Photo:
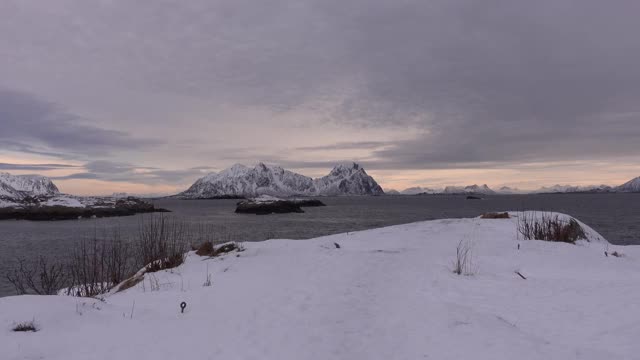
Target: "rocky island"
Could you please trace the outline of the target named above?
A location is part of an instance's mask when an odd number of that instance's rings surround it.
[[[125,216],[133,215],[137,213],[168,212],[168,210],[156,208],[152,203],[136,197],[105,196],[97,197],[85,197],[62,194],[54,183],[48,178],[42,176],[22,175],[11,175],[7,173],[0,173],[0,220],[15,219],[40,221],[55,220],[66,220],[83,218]]]
[[[264,215],[276,213],[304,213],[303,207],[310,207],[327,206],[317,199],[282,199],[270,196],[263,195],[263,196],[256,198],[238,202],[235,212],[238,213],[247,213],[251,214]]]

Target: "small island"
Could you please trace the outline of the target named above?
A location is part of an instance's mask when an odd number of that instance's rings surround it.
[[[8,220],[12,219],[19,220],[43,221],[66,220],[124,216],[129,216],[140,213],[169,212],[169,210],[157,208],[151,203],[139,198],[131,197],[122,198],[106,197],[88,197],[86,198],[74,197],[63,198],[51,198],[41,202],[37,201],[23,203],[18,206],[0,207],[0,220]]]
[[[235,212],[240,213],[263,215],[278,213],[304,213],[303,207],[310,207],[327,206],[317,199],[282,199],[266,195],[256,198],[238,202]]]

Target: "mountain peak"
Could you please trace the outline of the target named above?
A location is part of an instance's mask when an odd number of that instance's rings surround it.
[[[19,199],[28,196],[55,195],[59,193],[59,191],[55,184],[48,178],[40,175],[12,175],[3,171],[0,175],[0,195],[11,198]]]

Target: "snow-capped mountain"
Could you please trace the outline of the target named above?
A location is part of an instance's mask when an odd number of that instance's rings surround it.
[[[418,187],[411,187],[401,191],[401,194],[406,195],[429,194],[435,194],[440,193],[443,191],[441,190],[435,189],[417,186]]]
[[[31,196],[53,196],[59,194],[59,191],[55,184],[47,177],[31,175],[12,175],[8,173],[0,173],[0,195],[9,199],[19,200]]]
[[[509,195],[512,194],[525,194],[526,192],[521,190],[517,188],[512,188],[507,186],[503,186],[496,191],[499,194]]]
[[[383,195],[384,191],[372,177],[368,175],[360,165],[355,163],[345,165],[338,165],[333,168],[329,175],[314,180],[314,185],[318,194],[324,196],[347,195]]]
[[[177,195],[178,197],[191,199],[230,196],[254,197],[260,195],[285,196],[321,196],[344,195],[379,195],[384,194],[383,190],[371,176],[369,176],[359,164],[339,165],[334,167],[330,174],[321,178],[315,179],[286,170],[278,166],[272,166],[261,163],[252,168],[239,164],[233,166],[218,173],[212,173],[198,180],[187,190]]]
[[[622,192],[640,192],[640,177],[637,177],[620,186],[616,188],[617,191]]]
[[[536,193],[566,193],[589,192],[614,192],[615,189],[610,186],[606,185],[592,185],[584,186],[562,185],[554,185],[549,187],[543,187],[533,192]]]
[[[444,189],[443,193],[448,194],[472,194],[493,195],[497,193],[486,185],[479,186],[474,184],[474,185],[467,186],[463,187],[459,186],[448,186]]]

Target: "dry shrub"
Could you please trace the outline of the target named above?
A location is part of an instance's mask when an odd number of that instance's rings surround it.
[[[40,328],[36,325],[35,321],[31,320],[33,321],[24,322],[16,324],[12,329],[12,331],[17,332],[37,332]]]
[[[481,216],[481,219],[509,219],[510,217],[508,213],[507,212],[501,213],[493,213],[489,212],[491,213],[486,213]]]
[[[620,257],[624,257],[624,254],[617,251],[615,251],[611,253],[612,256],[620,258]]]
[[[215,250],[214,246],[212,242],[205,242],[199,246],[196,251],[196,254],[200,256],[213,256]]]
[[[235,242],[226,243],[218,246],[216,246],[211,242],[206,242],[197,247],[196,254],[200,256],[206,256],[213,257],[217,256],[221,254],[228,253],[236,250],[239,252],[244,251],[244,247],[240,244]]]
[[[555,242],[562,242],[574,244],[578,240],[589,240],[581,226],[575,219],[571,218],[567,221],[562,219],[557,215],[546,213],[541,213],[539,217],[537,213],[523,213],[518,219],[518,224],[517,228],[519,233],[523,236],[525,240],[541,240]]]

